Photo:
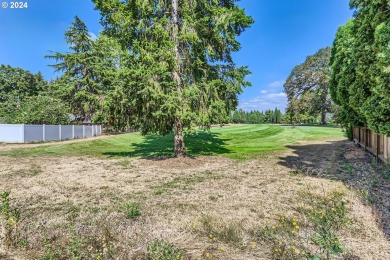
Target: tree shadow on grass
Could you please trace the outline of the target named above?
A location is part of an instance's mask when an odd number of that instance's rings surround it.
[[[146,135],[143,142],[139,143],[131,143],[132,151],[118,152],[105,152],[102,154],[112,157],[139,157],[149,159],[164,159],[172,157],[173,153],[173,139],[174,141],[173,133],[165,136],[153,135]],[[231,153],[233,152],[225,147],[226,142],[230,139],[223,139],[219,137],[220,133],[214,133],[204,131],[206,132],[199,132],[195,134],[185,136],[185,143],[187,152],[189,157],[213,155],[219,155]]]
[[[390,199],[390,166],[377,162],[374,156],[351,142],[343,140],[341,141],[335,141],[324,144],[310,144],[308,145],[286,146],[293,150],[293,155],[288,155],[280,158],[279,164],[291,168],[291,174],[302,174],[310,177],[342,181],[347,187],[353,187],[364,203],[374,207],[379,217],[379,223],[388,239],[390,239]]]
[[[333,166],[332,162],[345,144],[345,140],[338,141],[330,141],[324,144],[293,145],[285,146],[293,151],[293,155],[288,155],[284,157],[279,157],[280,160],[278,164],[288,167],[296,171],[303,172],[308,175],[322,175],[328,178],[333,179],[340,179],[340,176],[334,175],[332,167]]]

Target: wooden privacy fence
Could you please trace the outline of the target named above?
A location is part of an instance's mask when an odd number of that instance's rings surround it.
[[[381,159],[382,161],[389,162],[390,158],[390,137],[385,135],[378,134],[371,130],[367,128],[353,128],[353,138],[355,142],[360,144],[361,146],[369,151]]]

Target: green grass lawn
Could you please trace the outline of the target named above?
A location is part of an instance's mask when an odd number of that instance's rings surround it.
[[[237,126],[212,127],[211,131],[200,131],[194,135],[187,136],[185,140],[188,153],[193,156],[206,155],[218,155],[236,159],[246,159],[269,154],[272,152],[286,149],[285,144],[296,144],[300,141],[322,140],[336,138],[342,138],[343,134],[339,128],[331,127],[307,126],[287,126],[265,125],[237,125]],[[138,133],[130,133],[128,134],[116,135],[107,138],[82,142],[65,144],[59,143],[55,145],[37,147],[33,148],[22,148],[0,153],[0,155],[17,156],[75,156],[84,155],[110,157],[152,157],[173,155],[173,135],[162,136],[154,135],[143,136]]]

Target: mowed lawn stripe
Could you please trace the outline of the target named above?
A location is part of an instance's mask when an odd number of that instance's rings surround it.
[[[311,141],[320,140],[343,139],[343,134],[339,128],[329,127],[307,126],[256,125],[230,125],[222,127],[215,127],[208,131],[200,131],[193,135],[190,135],[185,138],[188,153],[192,156],[209,155],[219,155],[234,159],[246,159],[269,154],[273,152],[286,149],[286,144],[296,143],[300,141]],[[139,133],[130,133],[128,134],[116,135],[107,138],[67,144],[43,145],[39,147],[15,149],[10,151],[1,152],[0,155],[7,156],[78,156],[83,155],[92,156],[115,157],[147,157],[168,156],[173,154],[173,134],[164,136],[152,135],[143,136]]]

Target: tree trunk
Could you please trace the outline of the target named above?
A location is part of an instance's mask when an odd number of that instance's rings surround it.
[[[175,118],[174,127],[174,156],[177,157],[182,157],[186,155],[185,148],[183,130],[183,128],[181,120],[177,117]]]
[[[326,113],[328,109],[327,108],[327,102],[328,92],[327,85],[326,85],[323,87],[324,91],[322,95],[321,113],[321,125],[325,125],[326,123]]]
[[[321,114],[321,125],[325,125],[326,123],[326,110],[324,109],[322,109]]]
[[[183,90],[183,85],[180,73],[181,67],[181,57],[179,51],[179,42],[178,38],[179,30],[178,5],[178,0],[172,0],[172,39],[175,44],[174,45],[175,62],[174,67],[172,73],[173,80],[176,82],[179,101],[183,100],[182,94]],[[183,124],[180,118],[180,114],[182,113],[180,104],[179,103],[176,113],[174,124],[174,157],[182,157],[186,155],[185,148],[183,130]]]

